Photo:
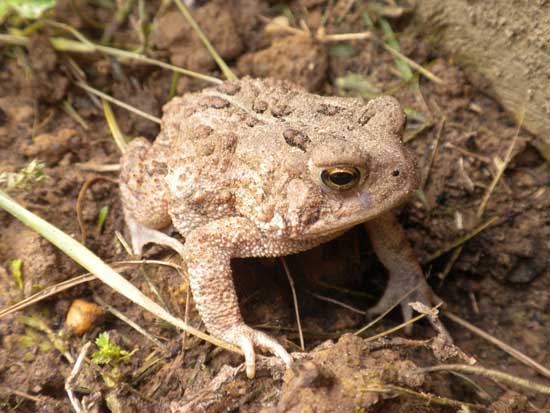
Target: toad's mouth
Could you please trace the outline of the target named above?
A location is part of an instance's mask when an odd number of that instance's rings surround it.
[[[324,221],[314,225],[305,233],[307,238],[329,237],[338,235],[343,233],[357,225],[367,222],[371,217],[369,213],[367,216],[361,214],[357,216],[351,216],[345,219],[338,219],[335,221]]]
[[[411,194],[411,190],[401,191],[402,192],[395,191],[382,202],[367,191],[358,192],[353,203],[343,208],[335,214],[327,216],[312,224],[304,233],[304,238],[329,238],[337,236],[357,225],[367,222],[393,210],[407,200]]]

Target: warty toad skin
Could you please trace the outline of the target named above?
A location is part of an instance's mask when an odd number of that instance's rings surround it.
[[[209,332],[240,347],[244,352],[248,376],[254,376],[256,346],[272,352],[289,364],[292,358],[277,341],[264,333],[248,327],[242,319],[234,287],[230,262],[232,258],[280,256],[307,250],[336,237],[357,224],[364,222],[376,253],[389,272],[390,278],[386,292],[370,313],[380,313],[418,286],[406,301],[421,301],[431,305],[436,299],[426,282],[403,232],[391,211],[407,200],[418,186],[417,167],[400,139],[406,118],[396,99],[385,96],[366,102],[360,99],[313,95],[286,81],[245,78],[172,99],[164,108],[161,132],[152,145],[144,138],[133,139],[121,161],[120,187],[125,217],[130,230],[134,252],[139,255],[144,244],[152,242],[168,246],[178,251],[186,263],[192,292],[198,310]],[[184,245],[165,233],[172,226],[186,239]],[[404,301],[402,307],[406,318],[410,318],[411,311]]]

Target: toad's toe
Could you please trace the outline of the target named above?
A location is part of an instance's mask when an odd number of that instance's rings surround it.
[[[225,332],[221,334],[221,337],[229,342],[238,346],[242,349],[244,354],[247,377],[252,378],[255,376],[255,346],[259,347],[273,354],[282,359],[285,364],[290,367],[292,363],[292,358],[284,348],[275,339],[260,331],[251,328],[244,324],[239,324],[232,327]]]

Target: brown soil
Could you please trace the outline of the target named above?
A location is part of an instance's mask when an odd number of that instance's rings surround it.
[[[447,302],[447,309],[545,365],[550,365],[550,167],[532,146],[534,137],[520,130],[510,163],[493,193],[481,220],[476,219],[478,207],[516,133],[518,125],[493,101],[472,87],[459,68],[430,49],[401,15],[388,20],[399,36],[402,52],[446,82],[442,86],[425,78],[404,82],[391,55],[373,40],[325,44],[279,30],[264,31],[270,19],[291,11],[297,28],[302,17],[314,34],[323,21],[328,34],[366,31],[362,6],[346,10],[347,1],[294,1],[285,5],[261,0],[215,0],[198,7],[193,13],[218,51],[238,75],[286,77],[317,93],[332,95],[388,93],[398,97],[409,115],[406,138],[417,154],[423,177],[422,192],[401,211],[402,222],[437,294]],[[359,227],[334,242],[287,259],[296,285],[308,356],[302,356],[294,370],[283,373],[277,365],[260,369],[254,381],[226,365],[238,366],[241,359],[174,330],[97,281],[81,284],[0,320],[0,412],[72,412],[63,384],[73,366],[45,332],[29,326],[21,316],[43,321],[74,358],[85,344],[108,330],[111,341],[136,354],[114,368],[85,364],[75,394],[95,412],[237,411],[250,412],[451,412],[460,410],[393,391],[384,394],[365,390],[374,386],[395,386],[489,407],[491,412],[533,412],[550,410],[549,397],[473,375],[470,380],[447,373],[421,373],[414,369],[440,363],[435,346],[418,345],[418,340],[436,335],[428,323],[416,323],[411,341],[370,343],[349,334],[367,323],[365,316],[319,299],[314,295],[329,297],[364,311],[377,300],[384,288],[385,271],[370,251],[364,231]],[[100,102],[74,85],[75,62],[91,85],[158,117],[173,85],[179,94],[205,87],[206,82],[184,77],[176,78],[167,70],[93,54],[66,54],[53,51],[46,37],[66,34],[44,26],[32,38],[28,48],[0,47],[0,172],[15,172],[36,158],[44,162],[49,179],[32,187],[10,192],[21,204],[78,239],[82,236],[76,217],[76,199],[86,179],[99,175],[116,179],[116,173],[91,172],[82,165],[117,164],[120,154],[108,130]],[[0,211],[0,307],[6,307],[44,288],[85,272],[76,263],[7,214]],[[299,343],[288,281],[279,260],[236,260],[236,280],[246,322],[267,330],[294,352]],[[158,1],[146,2],[146,16],[155,23],[146,47],[150,56],[222,78],[214,62],[175,9],[162,10]],[[117,186],[102,178],[93,182],[84,197],[82,214],[86,232],[85,244],[108,263],[129,259],[114,232],[125,232]],[[72,25],[97,42],[103,30],[96,25],[111,25],[111,45],[131,50],[141,44],[137,4],[122,24],[113,23],[113,11],[91,2],[75,2],[78,12],[63,0],[50,17]],[[549,380],[472,333],[442,317],[457,346],[484,366],[549,385]],[[127,266],[119,270],[145,293],[157,300],[152,284],[172,313],[183,317],[187,287],[172,268]],[[104,316],[81,338],[63,332],[66,314],[75,298],[93,302],[98,296],[163,342],[163,350],[111,314]],[[124,134],[155,139],[158,125],[117,107],[113,110]],[[469,240],[451,267],[452,252],[431,260],[432,256],[494,217],[494,224]],[[378,334],[401,321],[397,310],[365,334]],[[23,285],[19,286],[10,271],[10,260],[22,259]],[[146,254],[148,258],[177,260],[167,250],[153,246]],[[97,218],[101,207],[110,207],[103,231],[97,231]],[[63,108],[67,101],[85,122],[86,128]],[[200,328],[200,319],[191,305],[190,324]],[[385,9],[373,8],[369,13],[375,24]],[[464,361],[455,357],[445,363]]]

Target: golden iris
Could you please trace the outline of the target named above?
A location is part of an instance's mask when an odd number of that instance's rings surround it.
[[[334,190],[343,191],[348,190],[352,188],[358,184],[361,176],[359,169],[352,167],[334,167],[323,170],[321,173],[321,181],[329,188]]]

